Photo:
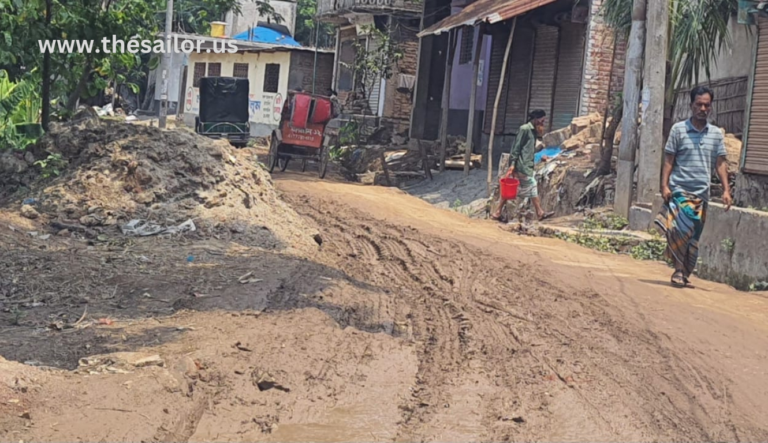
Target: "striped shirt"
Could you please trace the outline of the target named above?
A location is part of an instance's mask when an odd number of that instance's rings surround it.
[[[669,187],[673,192],[679,190],[688,192],[708,201],[709,199],[711,179],[715,170],[718,157],[727,155],[724,144],[724,135],[720,129],[710,124],[700,131],[695,128],[690,119],[673,125],[664,153],[675,155],[675,160],[670,179]]]

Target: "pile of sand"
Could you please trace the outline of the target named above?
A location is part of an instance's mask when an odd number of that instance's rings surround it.
[[[40,180],[30,185],[31,193],[22,197],[35,199],[33,206],[42,221],[48,223],[53,234],[93,236],[123,232],[124,226],[132,220],[149,221],[156,226],[171,227],[192,220],[196,229],[193,235],[246,241],[251,245],[272,249],[317,248],[313,238],[316,232],[279,198],[269,175],[257,162],[250,152],[236,150],[224,141],[215,141],[184,130],[161,130],[157,128],[90,119],[76,124],[55,126],[43,140],[40,147],[48,153],[59,153],[67,164],[62,175],[54,179]]]

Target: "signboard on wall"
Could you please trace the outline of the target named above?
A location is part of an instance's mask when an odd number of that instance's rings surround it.
[[[190,113],[198,114],[199,112],[200,97],[199,88],[192,87],[188,87],[185,95],[185,99],[184,108],[185,112]]]

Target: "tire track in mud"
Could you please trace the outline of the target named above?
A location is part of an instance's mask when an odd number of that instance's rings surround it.
[[[447,435],[437,431],[463,399],[450,397],[466,378],[494,388],[477,394],[481,399],[482,435],[475,434],[473,440],[558,439],[740,439],[728,414],[727,396],[715,389],[718,383],[691,368],[678,348],[674,350],[646,328],[643,320],[614,307],[596,292],[574,291],[564,284],[547,281],[536,270],[511,268],[508,263],[473,246],[445,238],[425,235],[414,229],[396,226],[324,198],[305,199],[293,208],[316,223],[326,239],[319,260],[390,292],[395,312],[407,312],[420,365],[411,397],[400,406],[403,417],[397,440],[435,440]],[[743,435],[767,435],[759,429],[749,429]],[[467,436],[456,431],[457,440]]]

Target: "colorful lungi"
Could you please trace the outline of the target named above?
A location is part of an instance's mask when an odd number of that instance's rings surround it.
[[[667,247],[665,251],[665,257],[675,265],[675,269],[682,272],[686,278],[691,275],[697,263],[699,251],[699,242],[705,222],[707,209],[707,202],[692,194],[682,191],[676,191],[665,205],[655,221],[667,238]]]

